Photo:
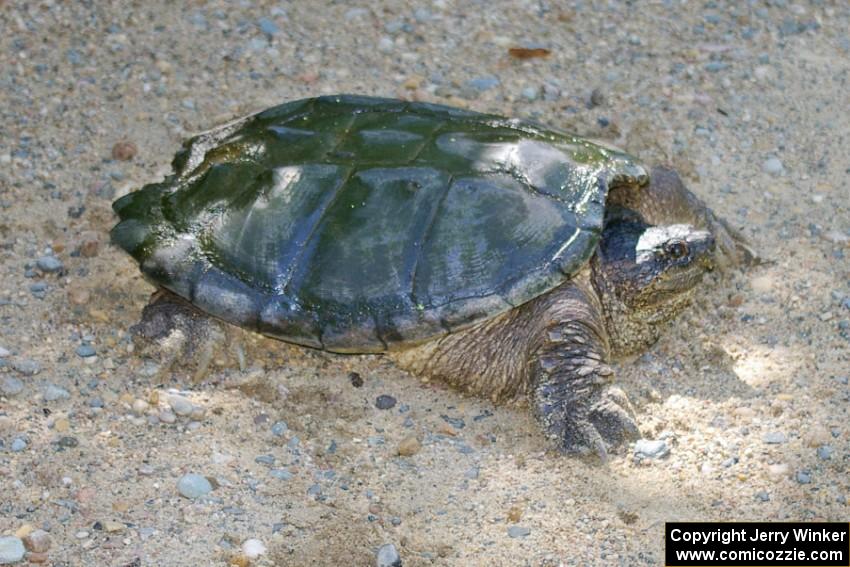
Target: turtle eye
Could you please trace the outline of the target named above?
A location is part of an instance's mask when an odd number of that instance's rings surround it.
[[[687,244],[682,241],[678,240],[670,243],[665,246],[665,251],[668,256],[673,259],[679,259],[687,256],[689,252]]]

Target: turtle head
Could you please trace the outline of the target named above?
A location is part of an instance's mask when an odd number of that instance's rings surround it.
[[[686,307],[705,274],[715,267],[715,241],[711,233],[683,224],[656,226],[648,225],[633,214],[622,214],[606,222],[594,266],[594,283],[600,294],[614,348],[622,352],[631,352],[643,348],[658,339],[657,325],[673,318]]]

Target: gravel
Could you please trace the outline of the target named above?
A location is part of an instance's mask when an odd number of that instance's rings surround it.
[[[823,445],[817,448],[817,453],[818,457],[822,460],[829,460],[832,455],[834,450],[832,446],[828,445]]]
[[[810,471],[798,471],[796,474],[796,479],[799,484],[812,484],[812,477]]]
[[[68,391],[60,386],[53,384],[49,384],[44,387],[43,394],[43,399],[48,402],[70,399],[71,395]]]
[[[77,347],[75,351],[76,355],[82,358],[92,357],[96,356],[96,352],[95,348],[90,345],[82,345]]]
[[[532,533],[530,528],[517,525],[513,525],[508,528],[507,532],[509,537],[514,538],[523,538],[528,536]]]
[[[283,421],[277,421],[272,425],[270,429],[273,435],[280,437],[284,436],[288,429],[287,423]]]
[[[0,536],[0,565],[4,565],[16,563],[22,560],[26,551],[23,543],[20,538],[12,536]]]
[[[665,440],[656,440],[640,439],[635,443],[634,452],[636,457],[654,459],[662,458],[667,455],[670,451]]]
[[[778,158],[774,156],[767,159],[763,162],[762,169],[767,173],[773,175],[781,175],[784,171],[784,167],[782,161]]]
[[[267,549],[264,543],[258,539],[251,538],[243,542],[242,547],[242,551],[245,556],[250,559],[255,559],[267,553]]]
[[[4,376],[0,381],[0,393],[5,396],[10,397],[14,397],[20,394],[24,389],[24,383],[19,379],[9,376]]]
[[[36,264],[39,270],[46,273],[56,273],[61,272],[64,268],[63,263],[57,258],[53,256],[43,256],[37,259]]]
[[[201,475],[193,473],[189,473],[184,475],[178,480],[177,489],[180,494],[186,498],[193,499],[198,499],[210,493],[213,489],[212,485],[207,478]]]
[[[29,376],[37,375],[41,371],[41,367],[40,363],[34,360],[26,358],[13,360],[12,365],[13,369],[21,374]]]
[[[174,413],[178,416],[187,416],[191,415],[194,409],[194,405],[185,397],[177,395],[170,395],[168,398],[168,403]]]
[[[782,444],[787,442],[787,436],[782,432],[767,432],[762,437],[762,441],[767,444]]]
[[[388,543],[381,546],[378,550],[376,556],[376,561],[375,563],[377,567],[402,567],[402,560],[394,544]]]
[[[396,406],[397,400],[393,396],[387,395],[381,395],[376,398],[375,407],[380,410],[386,410],[391,409]]]
[[[486,75],[478,77],[472,79],[467,82],[468,86],[476,91],[481,91],[479,92],[487,91],[496,87],[500,84],[500,79],[494,75]]]

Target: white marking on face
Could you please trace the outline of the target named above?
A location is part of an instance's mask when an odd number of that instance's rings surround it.
[[[640,263],[652,260],[657,250],[670,240],[677,239],[685,241],[689,235],[693,235],[694,229],[689,225],[681,224],[658,227],[651,227],[644,231],[638,241],[635,250],[636,263]]]

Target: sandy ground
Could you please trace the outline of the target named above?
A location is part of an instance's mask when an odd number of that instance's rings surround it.
[[[0,1],[0,380],[0,536],[45,530],[53,543],[30,559],[54,565],[246,565],[241,544],[254,537],[267,548],[254,565],[372,565],[379,545],[394,543],[406,565],[661,565],[663,525],[667,520],[848,520],[850,449],[850,247],[850,139],[850,5],[843,1],[657,2],[510,2],[437,0],[433,2],[40,2]],[[525,409],[499,406],[409,377],[378,357],[346,357],[308,351],[245,335],[246,372],[223,360],[206,382],[194,386],[177,373],[156,384],[156,366],[139,355],[128,334],[152,290],[129,257],[108,243],[113,198],[163,176],[182,138],[232,118],[290,99],[337,91],[407,97],[526,117],[615,143],[649,161],[673,162],[700,196],[745,234],[770,263],[714,283],[648,354],[619,366],[620,381],[635,403],[644,437],[664,440],[671,453],[662,459],[638,459],[627,449],[603,466],[551,453]],[[194,501],[179,495],[176,481],[187,472],[211,477],[215,490]],[[550,57],[521,61],[508,55],[510,47],[546,48]],[[112,158],[113,145],[124,140],[138,147],[129,162]],[[378,410],[374,400],[383,393],[398,399],[395,408]],[[192,406],[184,409],[169,389],[183,389]],[[359,372],[364,386],[353,388],[349,372]],[[402,441],[413,456],[397,456]]]

